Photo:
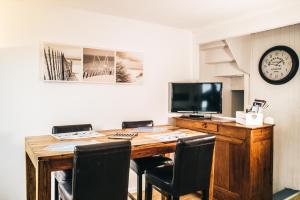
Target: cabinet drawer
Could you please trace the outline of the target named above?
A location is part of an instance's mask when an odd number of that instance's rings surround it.
[[[212,131],[217,132],[218,130],[218,126],[215,124],[208,123],[204,122],[197,122],[195,125],[196,128],[206,130],[208,131]]]
[[[243,128],[239,128],[227,126],[220,126],[219,129],[219,134],[225,136],[233,138],[244,139],[246,138],[248,131],[247,129]]]
[[[210,131],[217,132],[218,130],[218,126],[217,124],[209,123],[201,121],[194,121],[188,120],[190,121],[182,120],[176,120],[176,126],[184,128],[187,128],[193,130],[198,130],[200,129],[206,131]]]

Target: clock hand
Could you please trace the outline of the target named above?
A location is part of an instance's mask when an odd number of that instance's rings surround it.
[[[274,61],[269,63],[271,64],[269,65],[277,66],[281,66],[279,64],[283,61],[281,60],[277,62]]]
[[[277,65],[279,65],[282,61],[281,59],[278,63],[277,61]]]
[[[278,66],[278,64],[273,62],[271,63],[270,64],[270,65],[277,66]]]

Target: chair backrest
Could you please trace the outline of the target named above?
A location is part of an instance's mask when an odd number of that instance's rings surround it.
[[[57,126],[53,126],[52,130],[52,134],[65,133],[70,132],[87,131],[91,131],[92,129],[92,125],[90,124],[77,124],[75,125],[71,125]]]
[[[126,121],[122,122],[122,129],[129,128],[147,127],[153,127],[154,125],[153,120],[145,120],[143,121]]]
[[[124,141],[120,142],[104,143],[80,146],[75,147],[74,154],[73,188],[73,200],[97,200],[101,199],[120,200],[127,200],[128,190],[129,169],[131,149],[131,143],[128,141]]]
[[[215,136],[211,135],[205,135],[201,136],[196,136],[182,139],[178,139],[175,153],[174,164],[174,173],[172,182],[174,190],[178,195],[182,195],[197,191],[201,189],[208,189],[210,184],[210,179],[212,166],[212,162],[214,151],[215,140]]]

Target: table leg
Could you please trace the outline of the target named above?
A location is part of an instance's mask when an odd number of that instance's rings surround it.
[[[38,166],[36,172],[36,195],[37,199],[35,200],[51,200],[51,171],[49,167],[49,162],[47,161],[38,161]]]
[[[167,193],[165,196],[162,192],[161,194],[161,200],[167,200],[167,195],[166,197]]]
[[[209,196],[209,200],[213,200],[214,198],[213,199],[214,193],[214,178],[215,162],[215,147],[213,151],[212,165],[211,172],[210,185]]]
[[[36,200],[36,171],[34,166],[30,158],[27,153],[25,154],[26,160],[26,190],[27,200]]]
[[[171,158],[171,154],[169,153],[163,155],[166,157]]]

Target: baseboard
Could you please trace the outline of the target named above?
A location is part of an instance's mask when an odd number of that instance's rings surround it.
[[[298,193],[296,193],[293,195],[285,199],[286,200],[290,200],[295,197],[299,195],[300,193],[299,191]]]
[[[288,189],[290,188],[286,188],[278,192],[273,195],[273,200],[289,200],[300,194],[300,192],[298,190]]]

